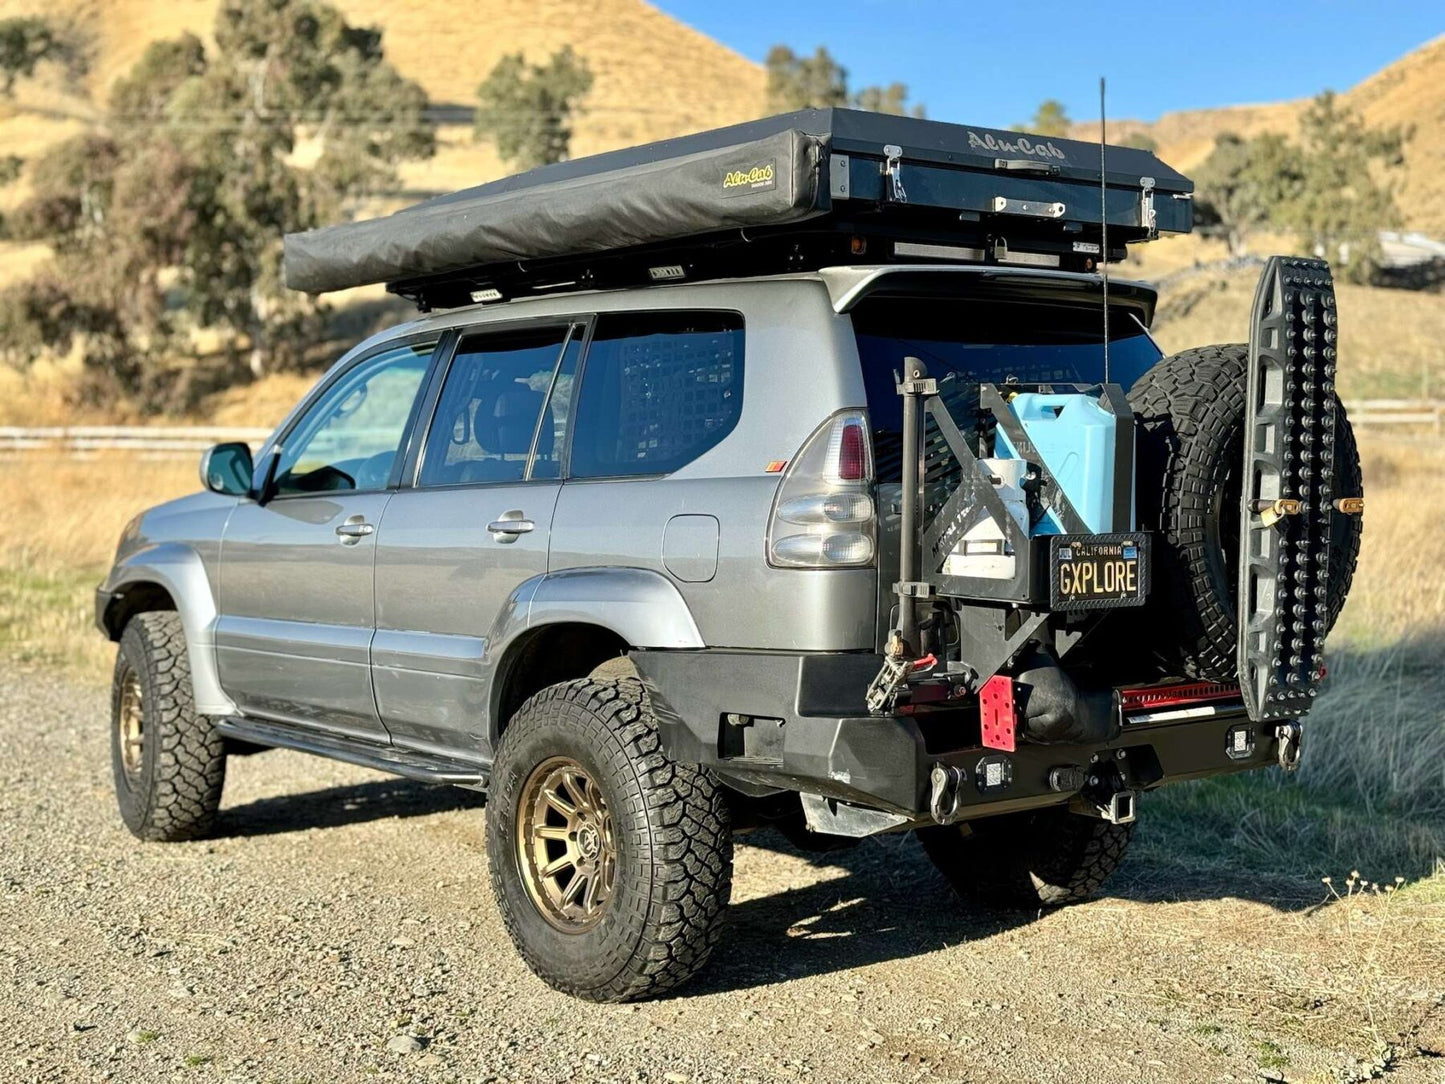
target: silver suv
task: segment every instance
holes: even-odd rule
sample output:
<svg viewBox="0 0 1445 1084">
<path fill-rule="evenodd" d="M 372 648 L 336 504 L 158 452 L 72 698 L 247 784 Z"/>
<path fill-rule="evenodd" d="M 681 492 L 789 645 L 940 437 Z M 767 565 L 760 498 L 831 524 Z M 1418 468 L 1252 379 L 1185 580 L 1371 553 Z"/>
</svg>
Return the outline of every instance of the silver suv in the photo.
<svg viewBox="0 0 1445 1084">
<path fill-rule="evenodd" d="M 912 829 L 954 886 L 989 903 L 1058 904 L 1088 895 L 1122 859 L 1138 793 L 1168 781 L 1286 761 L 1297 732 L 1252 720 L 1235 685 L 1198 681 L 1202 670 L 1170 661 L 1149 606 L 1082 612 L 1059 603 L 1059 562 L 1093 560 L 1082 543 L 1053 557 L 1055 609 L 1043 570 L 1033 580 L 1037 607 L 1008 600 L 949 609 L 927 575 L 1026 557 L 973 520 L 964 541 L 923 537 L 945 563 L 919 571 L 914 536 L 974 482 L 940 463 L 957 435 L 979 449 L 1003 438 L 986 400 L 1025 386 L 1118 386 L 1099 406 L 1139 429 L 1136 489 L 1132 427 L 1120 448 L 1112 524 L 1155 532 L 1154 570 L 1128 539 L 1075 580 L 1120 576 L 1114 602 L 1159 598 L 1184 637 L 1208 624 L 1178 601 L 1198 578 L 1166 555 L 1187 550 L 1167 499 L 1189 408 L 1169 412 L 1173 387 L 1244 380 L 1244 348 L 1211 348 L 1164 362 L 1146 330 L 1156 299 L 1146 285 L 1112 282 L 1113 326 L 1105 362 L 1097 275 L 1020 268 L 896 264 L 534 298 L 430 314 L 365 341 L 340 360 L 258 451 L 221 444 L 201 464 L 205 491 L 149 510 L 128 524 L 97 600 L 97 624 L 119 647 L 113 691 L 113 770 L 123 821 L 142 840 L 181 840 L 207 833 L 217 816 L 227 756 L 282 746 L 488 794 L 486 842 L 497 902 L 520 953 L 546 982 L 587 999 L 622 1000 L 659 993 L 697 972 L 717 941 L 730 890 L 733 832 L 774 825 L 805 848 Z M 1021 472 L 1016 492 L 991 474 L 1003 460 L 980 457 L 987 494 L 1029 521 L 1074 514 L 1047 486 L 1068 473 L 1045 448 L 1053 475 Z M 1173 417 L 1174 458 L 1150 459 L 1151 421 Z M 920 397 L 950 405 L 919 422 Z"/>
</svg>

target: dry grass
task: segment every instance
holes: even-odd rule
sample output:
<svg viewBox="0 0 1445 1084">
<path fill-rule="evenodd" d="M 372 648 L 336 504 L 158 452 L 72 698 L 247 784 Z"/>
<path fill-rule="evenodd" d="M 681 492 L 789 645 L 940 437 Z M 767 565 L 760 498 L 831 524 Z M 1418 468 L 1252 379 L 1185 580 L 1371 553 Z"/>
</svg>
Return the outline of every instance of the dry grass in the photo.
<svg viewBox="0 0 1445 1084">
<path fill-rule="evenodd" d="M 123 526 L 134 514 L 150 505 L 197 489 L 196 470 L 193 463 L 172 460 L 154 461 L 112 454 L 92 461 L 38 454 L 0 461 L 0 504 L 7 512 L 0 520 L 0 654 L 9 664 L 58 666 L 88 679 L 101 679 L 108 671 L 114 652 L 91 625 L 92 592 L 103 576 Z"/>
<path fill-rule="evenodd" d="M 1357 866 L 1373 880 L 1427 875 L 1445 853 L 1445 673 L 1439 662 L 1445 655 L 1445 446 L 1431 441 L 1396 445 L 1379 437 L 1363 438 L 1367 507 L 1361 557 L 1349 601 L 1331 638 L 1327 658 L 1330 673 L 1326 693 L 1307 721 L 1305 755 L 1300 772 L 1289 777 L 1275 770 L 1165 789 L 1149 803 L 1144 836 L 1145 851 L 1159 862 L 1246 864 L 1263 872 L 1291 871 L 1321 876 Z"/>
<path fill-rule="evenodd" d="M 1341 351 L 1340 392 L 1345 399 L 1366 398 L 1445 397 L 1445 298 L 1440 293 L 1384 289 L 1340 283 L 1336 286 L 1340 315 Z M 1164 285 L 1153 332 L 1163 348 L 1170 353 L 1200 343 L 1244 341 L 1248 335 L 1248 320 L 1259 272 L 1251 268 L 1224 275 L 1209 273 L 1172 280 Z"/>
<path fill-rule="evenodd" d="M 765 76 L 760 66 L 640 0 L 478 0 L 459 19 L 457 6 L 437 0 L 331 0 L 353 24 L 382 27 L 385 52 L 402 73 L 420 82 L 436 105 L 471 107 L 477 87 L 502 55 L 519 51 L 538 61 L 569 44 L 589 63 L 595 80 L 573 140 L 573 154 L 582 155 L 752 119 L 764 110 Z M 0 117 L 0 144 L 13 144 L 31 155 L 55 139 L 80 129 L 80 120 L 55 121 L 57 109 L 77 117 L 93 113 L 114 79 L 130 69 L 149 42 L 192 31 L 209 41 L 217 0 L 0 0 L 0 16 L 46 12 L 75 13 L 96 39 L 98 60 L 82 97 L 46 80 L 20 87 L 13 118 Z M 407 191 L 441 191 L 481 183 L 506 172 L 490 144 L 473 142 L 467 117 L 458 114 L 458 123 L 443 124 L 437 158 L 403 167 L 402 184 Z"/>
</svg>

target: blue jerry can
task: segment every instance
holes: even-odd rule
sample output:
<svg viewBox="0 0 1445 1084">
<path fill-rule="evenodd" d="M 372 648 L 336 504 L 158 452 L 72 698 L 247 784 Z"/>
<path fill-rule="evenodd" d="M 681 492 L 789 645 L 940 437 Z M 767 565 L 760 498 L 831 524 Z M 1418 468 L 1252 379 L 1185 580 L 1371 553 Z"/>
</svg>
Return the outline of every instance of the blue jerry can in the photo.
<svg viewBox="0 0 1445 1084">
<path fill-rule="evenodd" d="M 1116 418 L 1092 396 L 1079 393 L 1053 394 L 1019 393 L 1008 402 L 1029 439 L 1085 524 L 1093 534 L 1112 531 L 1117 427 Z M 995 454 L 1002 458 L 1020 458 L 1001 428 L 997 433 Z M 1035 535 L 1064 533 L 1050 512 L 1032 530 Z M 1133 502 L 1130 494 L 1131 524 Z"/>
</svg>

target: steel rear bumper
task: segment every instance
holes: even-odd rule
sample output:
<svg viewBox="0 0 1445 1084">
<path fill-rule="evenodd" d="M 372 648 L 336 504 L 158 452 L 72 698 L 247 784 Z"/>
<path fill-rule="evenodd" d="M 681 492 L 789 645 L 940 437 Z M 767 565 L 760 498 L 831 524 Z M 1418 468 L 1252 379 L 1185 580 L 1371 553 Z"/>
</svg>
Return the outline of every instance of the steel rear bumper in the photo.
<svg viewBox="0 0 1445 1084">
<path fill-rule="evenodd" d="M 960 770 L 959 819 L 1022 810 L 1071 801 L 1079 789 L 1057 789 L 1060 768 L 1078 768 L 1081 780 L 1106 771 L 1133 789 L 1149 789 L 1171 782 L 1267 766 L 1275 762 L 1278 750 L 1273 728 L 1250 722 L 1240 701 L 1216 702 L 1199 709 L 1144 712 L 1136 724 L 1126 720 L 1116 739 L 1092 746 L 1020 744 L 1015 753 L 1000 753 L 979 747 L 972 707 L 945 714 L 875 717 L 860 713 L 864 691 L 882 661 L 874 654 L 800 655 L 712 650 L 634 652 L 632 657 L 648 689 L 668 753 L 675 759 L 708 767 L 735 789 L 757 796 L 784 791 L 814 794 L 920 819 L 929 815 L 929 775 L 937 764 Z M 988 773 L 982 761 L 1006 758 L 1007 771 Z"/>
</svg>

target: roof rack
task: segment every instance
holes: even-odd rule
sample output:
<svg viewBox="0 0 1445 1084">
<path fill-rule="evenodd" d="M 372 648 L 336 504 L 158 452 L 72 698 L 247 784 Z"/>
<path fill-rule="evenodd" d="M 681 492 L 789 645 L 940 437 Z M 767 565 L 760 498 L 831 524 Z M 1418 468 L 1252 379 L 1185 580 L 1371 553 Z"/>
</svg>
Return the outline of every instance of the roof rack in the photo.
<svg viewBox="0 0 1445 1084">
<path fill-rule="evenodd" d="M 1192 229 L 1192 183 L 1143 149 L 1111 146 L 1101 206 L 1098 145 L 855 110 L 827 109 L 803 111 L 545 167 L 424 202 L 387 217 L 286 236 L 285 271 L 288 286 L 314 293 L 379 282 L 424 310 L 548 293 L 801 271 L 847 263 L 964 262 L 1087 271 L 1124 256 L 1126 245 Z M 1109 252 L 1101 252 L 1104 207 L 1108 216 Z"/>
</svg>

